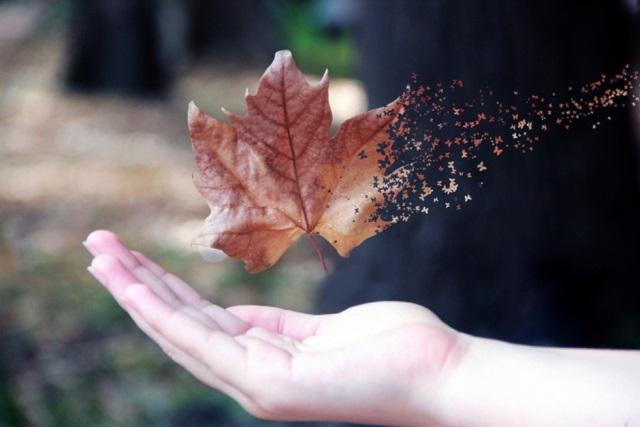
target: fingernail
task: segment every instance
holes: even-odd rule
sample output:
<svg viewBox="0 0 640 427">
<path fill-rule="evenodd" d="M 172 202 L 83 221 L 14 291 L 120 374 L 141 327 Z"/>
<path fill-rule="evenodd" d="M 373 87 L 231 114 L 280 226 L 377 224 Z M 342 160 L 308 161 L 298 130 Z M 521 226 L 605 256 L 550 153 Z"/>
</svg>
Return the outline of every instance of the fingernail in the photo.
<svg viewBox="0 0 640 427">
<path fill-rule="evenodd" d="M 105 276 L 100 272 L 96 270 L 93 266 L 89 266 L 88 268 L 87 266 L 87 271 L 101 284 L 106 287 L 108 286 L 108 282 Z"/>
<path fill-rule="evenodd" d="M 95 256 L 96 254 L 96 253 L 86 240 L 82 242 L 82 245 L 86 248 L 88 252 Z"/>
</svg>

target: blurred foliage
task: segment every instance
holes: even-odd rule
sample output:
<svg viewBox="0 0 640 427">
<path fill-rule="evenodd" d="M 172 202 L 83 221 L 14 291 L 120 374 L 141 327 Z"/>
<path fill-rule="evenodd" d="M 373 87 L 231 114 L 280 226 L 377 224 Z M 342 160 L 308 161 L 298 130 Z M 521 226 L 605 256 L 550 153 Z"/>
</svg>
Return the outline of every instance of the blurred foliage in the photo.
<svg viewBox="0 0 640 427">
<path fill-rule="evenodd" d="M 323 74 L 326 69 L 330 70 L 332 76 L 348 77 L 354 75 L 355 63 L 355 44 L 347 33 L 333 34 L 328 34 L 321 29 L 317 20 L 316 3 L 308 1 L 271 2 L 267 1 L 265 5 L 270 6 L 270 11 L 280 30 L 283 43 L 293 54 L 300 68 L 311 74 Z"/>
</svg>

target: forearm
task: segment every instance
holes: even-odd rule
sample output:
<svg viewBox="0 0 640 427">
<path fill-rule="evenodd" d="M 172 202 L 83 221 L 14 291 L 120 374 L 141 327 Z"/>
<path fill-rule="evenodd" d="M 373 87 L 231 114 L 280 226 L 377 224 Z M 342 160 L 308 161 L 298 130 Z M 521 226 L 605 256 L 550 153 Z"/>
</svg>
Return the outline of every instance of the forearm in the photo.
<svg viewBox="0 0 640 427">
<path fill-rule="evenodd" d="M 443 425 L 462 426 L 640 426 L 640 352 L 629 351 L 562 349 L 515 345 L 493 340 L 470 338 L 468 350 L 463 361 L 446 382 L 441 390 Z"/>
</svg>

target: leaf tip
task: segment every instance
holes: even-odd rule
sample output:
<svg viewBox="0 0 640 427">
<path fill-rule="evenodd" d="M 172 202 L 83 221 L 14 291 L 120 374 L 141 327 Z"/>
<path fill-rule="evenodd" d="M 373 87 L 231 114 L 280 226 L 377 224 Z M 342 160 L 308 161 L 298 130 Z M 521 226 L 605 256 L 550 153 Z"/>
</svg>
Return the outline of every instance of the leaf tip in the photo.
<svg viewBox="0 0 640 427">
<path fill-rule="evenodd" d="M 193 100 L 189 102 L 188 107 L 188 121 L 191 123 L 201 112 L 201 110 L 197 106 Z"/>
<path fill-rule="evenodd" d="M 322 83 L 329 80 L 329 69 L 327 68 L 326 67 L 322 77 L 320 81 Z"/>
<path fill-rule="evenodd" d="M 292 60 L 292 55 L 291 51 L 287 50 L 281 50 L 276 52 L 274 58 L 274 62 L 287 62 Z"/>
</svg>

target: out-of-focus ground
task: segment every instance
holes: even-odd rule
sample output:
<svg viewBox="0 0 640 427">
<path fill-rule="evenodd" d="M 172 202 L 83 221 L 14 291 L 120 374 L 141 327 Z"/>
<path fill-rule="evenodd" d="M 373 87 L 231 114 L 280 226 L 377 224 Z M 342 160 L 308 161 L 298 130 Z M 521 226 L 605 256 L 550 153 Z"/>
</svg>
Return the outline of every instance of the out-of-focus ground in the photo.
<svg viewBox="0 0 640 427">
<path fill-rule="evenodd" d="M 231 64 L 205 64 L 189 68 L 179 79 L 168 101 L 136 101 L 115 97 L 90 97 L 66 92 L 60 82 L 61 66 L 64 62 L 64 33 L 55 30 L 36 37 L 29 36 L 30 12 L 0 7 L 0 64 L 0 425 L 75 426 L 261 425 L 226 398 L 202 386 L 176 366 L 138 330 L 101 287 L 84 270 L 90 259 L 80 243 L 92 229 L 107 228 L 116 231 L 129 245 L 143 251 L 185 279 L 208 298 L 224 306 L 257 302 L 307 311 L 323 271 L 307 241 L 301 241 L 278 266 L 261 275 L 247 275 L 240 264 L 230 259 L 213 265 L 203 261 L 190 243 L 209 211 L 192 184 L 193 162 L 186 127 L 186 104 L 192 99 L 213 116 L 222 117 L 220 107 L 242 114 L 245 87 L 254 88 L 262 71 Z M 352 80 L 333 82 L 334 115 L 341 121 L 367 106 L 360 86 Z"/>
</svg>

